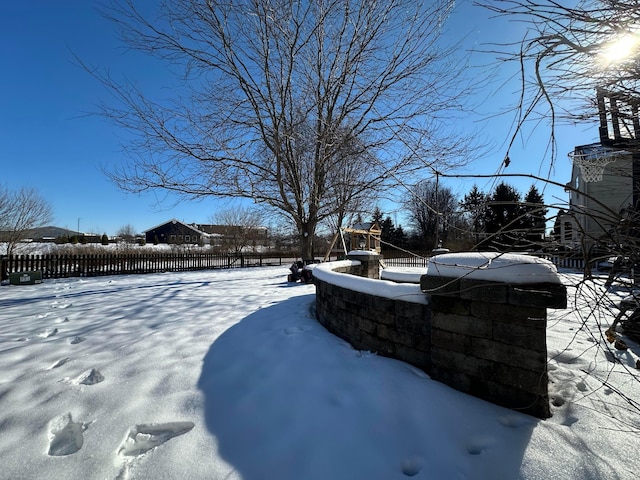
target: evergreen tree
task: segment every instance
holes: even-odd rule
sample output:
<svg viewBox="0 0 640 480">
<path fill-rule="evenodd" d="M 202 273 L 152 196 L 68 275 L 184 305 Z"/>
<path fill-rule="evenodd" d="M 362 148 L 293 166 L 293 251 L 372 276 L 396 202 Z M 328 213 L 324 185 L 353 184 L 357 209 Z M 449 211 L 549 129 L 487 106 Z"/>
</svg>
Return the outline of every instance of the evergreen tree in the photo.
<svg viewBox="0 0 640 480">
<path fill-rule="evenodd" d="M 487 242 L 492 248 L 501 251 L 507 250 L 512 248 L 519 242 L 522 232 L 520 193 L 514 187 L 501 181 L 496 187 L 487 204 L 485 219 L 486 232 L 491 235 Z"/>
<path fill-rule="evenodd" d="M 552 232 L 552 240 L 557 243 L 560 243 L 562 239 L 561 236 L 561 219 L 566 212 L 561 208 L 556 215 Z"/>
<path fill-rule="evenodd" d="M 372 223 L 373 223 L 377 222 L 381 227 L 383 220 L 384 214 L 379 207 L 380 206 L 376 206 L 372 214 Z"/>
<path fill-rule="evenodd" d="M 390 216 L 388 216 L 380 223 L 381 233 L 382 248 L 386 249 L 390 248 L 388 244 L 395 245 L 395 227 L 393 222 Z"/>
<path fill-rule="evenodd" d="M 479 190 L 478 186 L 474 184 L 470 192 L 464 196 L 463 200 L 459 203 L 463 210 L 463 214 L 469 221 L 475 239 L 475 243 L 478 244 L 482 235 L 486 232 L 486 215 L 487 195 Z"/>
<path fill-rule="evenodd" d="M 392 244 L 400 248 L 406 248 L 408 241 L 407 235 L 405 233 L 401 225 L 398 225 L 394 230 L 392 237 Z"/>
<path fill-rule="evenodd" d="M 103 233 L 103 235 L 101 237 L 101 244 L 105 246 L 109 244 L 109 240 L 107 235 L 105 234 L 107 233 Z"/>
<path fill-rule="evenodd" d="M 524 199 L 524 203 L 522 206 L 522 223 L 525 237 L 530 248 L 539 248 L 544 240 L 546 225 L 546 217 L 548 210 L 544 205 L 543 197 L 534 185 L 532 185 Z"/>
</svg>

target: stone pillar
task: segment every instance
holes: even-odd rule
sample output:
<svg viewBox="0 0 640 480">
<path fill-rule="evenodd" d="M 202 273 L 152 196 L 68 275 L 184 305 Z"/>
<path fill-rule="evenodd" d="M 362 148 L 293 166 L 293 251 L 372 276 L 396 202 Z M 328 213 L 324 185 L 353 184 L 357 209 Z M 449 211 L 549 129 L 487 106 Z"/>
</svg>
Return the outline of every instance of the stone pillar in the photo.
<svg viewBox="0 0 640 480">
<path fill-rule="evenodd" d="M 355 275 L 373 279 L 380 279 L 380 261 L 382 256 L 376 252 L 372 251 L 365 251 L 353 250 L 346 255 L 349 260 L 356 260 L 361 262 L 361 267 L 353 272 Z"/>
<path fill-rule="evenodd" d="M 421 289 L 431 297 L 431 377 L 464 392 L 503 406 L 541 418 L 548 418 L 550 414 L 548 395 L 546 332 L 547 308 L 566 308 L 566 289 L 563 285 L 550 283 L 534 284 L 512 284 L 483 280 L 423 275 L 421 279 Z"/>
</svg>

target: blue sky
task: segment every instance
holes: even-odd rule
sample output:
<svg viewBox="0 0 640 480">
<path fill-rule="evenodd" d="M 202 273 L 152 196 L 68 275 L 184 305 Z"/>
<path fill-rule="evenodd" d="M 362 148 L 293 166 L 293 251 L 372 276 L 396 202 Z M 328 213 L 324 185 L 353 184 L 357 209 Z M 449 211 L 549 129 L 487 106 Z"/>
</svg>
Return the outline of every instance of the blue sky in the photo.
<svg viewBox="0 0 640 480">
<path fill-rule="evenodd" d="M 96 104 L 108 99 L 108 94 L 97 81 L 75 64 L 72 52 L 91 65 L 106 69 L 117 78 L 127 76 L 135 79 L 144 88 L 160 88 L 163 84 L 165 71 L 157 64 L 134 52 L 126 52 L 118 41 L 114 26 L 98 14 L 97 2 L 90 0 L 24 0 L 19 2 L 0 2 L 0 183 L 10 188 L 33 187 L 51 202 L 55 216 L 54 225 L 89 232 L 113 234 L 121 227 L 130 223 L 139 233 L 171 218 L 200 223 L 208 222 L 217 209 L 227 207 L 214 200 L 175 204 L 171 199 L 158 207 L 161 194 L 131 195 L 118 190 L 103 174 L 100 167 L 119 163 L 122 157 L 120 144 L 127 136 L 100 117 L 85 114 L 96 110 Z M 488 18 L 488 13 L 467 1 L 458 4 L 451 18 L 451 30 L 466 36 L 465 44 L 469 46 L 521 36 L 522 24 Z M 493 144 L 493 150 L 466 172 L 493 173 L 503 158 L 511 117 L 506 115 L 483 122 L 469 121 L 467 128 L 481 129 L 485 140 Z M 539 174 L 538 169 L 546 148 L 547 130 L 542 126 L 512 149 L 510 172 Z M 570 164 L 565 154 L 576 145 L 597 141 L 597 128 L 562 127 L 559 140 L 559 160 L 552 179 L 564 183 L 570 180 Z M 512 83 L 503 87 L 483 104 L 482 111 L 493 114 L 514 99 L 517 86 Z M 567 198 L 562 189 L 547 189 L 544 198 L 548 203 Z M 461 195 L 469 190 L 475 180 L 451 182 L 451 187 Z M 532 180 L 507 180 L 525 194 Z M 485 180 L 477 180 L 481 189 L 487 190 L 493 185 Z M 505 65 L 505 77 L 510 73 Z"/>
</svg>

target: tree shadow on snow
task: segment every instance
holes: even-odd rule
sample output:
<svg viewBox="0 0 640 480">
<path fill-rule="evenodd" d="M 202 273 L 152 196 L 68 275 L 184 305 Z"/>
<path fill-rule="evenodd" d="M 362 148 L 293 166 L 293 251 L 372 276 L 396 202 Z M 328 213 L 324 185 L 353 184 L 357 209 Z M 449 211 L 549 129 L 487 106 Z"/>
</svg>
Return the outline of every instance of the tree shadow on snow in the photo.
<svg viewBox="0 0 640 480">
<path fill-rule="evenodd" d="M 422 371 L 402 362 L 355 350 L 347 343 L 331 334 L 314 319 L 311 310 L 316 295 L 306 295 L 258 310 L 222 334 L 213 344 L 205 357 L 198 387 L 204 392 L 206 424 L 217 440 L 220 455 L 231 464 L 243 480 L 276 478 L 280 480 L 340 479 L 447 478 L 518 478 L 525 449 L 538 420 L 465 395 L 429 379 Z"/>
</svg>

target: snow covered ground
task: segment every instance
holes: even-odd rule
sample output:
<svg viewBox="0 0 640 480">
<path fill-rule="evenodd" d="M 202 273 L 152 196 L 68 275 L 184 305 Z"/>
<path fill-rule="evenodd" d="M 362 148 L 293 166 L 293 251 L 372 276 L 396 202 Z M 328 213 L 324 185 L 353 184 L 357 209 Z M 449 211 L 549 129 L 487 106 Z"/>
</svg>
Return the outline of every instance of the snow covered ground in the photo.
<svg viewBox="0 0 640 480">
<path fill-rule="evenodd" d="M 287 267 L 178 273 L 45 281 L 41 286 L 0 286 L 0 479 L 243 479 L 247 480 L 370 479 L 633 479 L 640 470 L 640 411 L 640 371 L 634 369 L 640 348 L 629 341 L 629 351 L 612 350 L 602 334 L 616 313 L 613 302 L 628 292 L 604 293 L 601 282 L 585 284 L 579 295 L 570 287 L 570 309 L 549 312 L 548 341 L 553 418 L 543 421 L 481 401 L 430 380 L 424 373 L 404 363 L 354 349 L 325 330 L 312 316 L 315 286 L 286 283 Z M 596 301 L 603 307 L 590 315 Z"/>
</svg>

